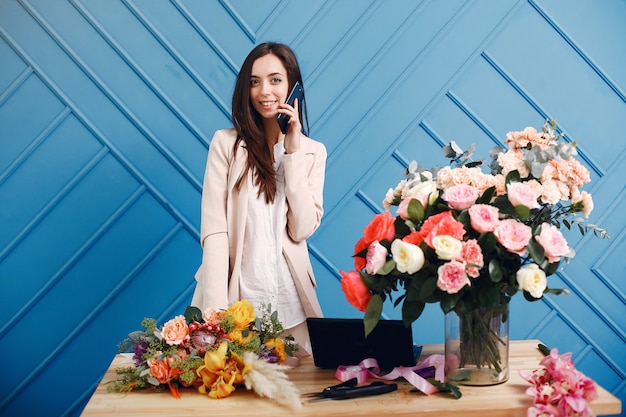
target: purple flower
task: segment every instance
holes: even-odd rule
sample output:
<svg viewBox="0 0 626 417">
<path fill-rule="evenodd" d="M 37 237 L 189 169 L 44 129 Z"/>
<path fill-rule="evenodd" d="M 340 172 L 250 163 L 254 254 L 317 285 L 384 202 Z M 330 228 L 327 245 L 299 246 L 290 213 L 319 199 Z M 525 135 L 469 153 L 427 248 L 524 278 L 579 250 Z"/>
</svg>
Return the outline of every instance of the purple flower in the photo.
<svg viewBox="0 0 626 417">
<path fill-rule="evenodd" d="M 133 360 L 137 366 L 142 365 L 140 364 L 144 361 L 143 356 L 147 350 L 148 348 L 148 343 L 144 341 L 139 340 L 133 344 Z"/>
</svg>

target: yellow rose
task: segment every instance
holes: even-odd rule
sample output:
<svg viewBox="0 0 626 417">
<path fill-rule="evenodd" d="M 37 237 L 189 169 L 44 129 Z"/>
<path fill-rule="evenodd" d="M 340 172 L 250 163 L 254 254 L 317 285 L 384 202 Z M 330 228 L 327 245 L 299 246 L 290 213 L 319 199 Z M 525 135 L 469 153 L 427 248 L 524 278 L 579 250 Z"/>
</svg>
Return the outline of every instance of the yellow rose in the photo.
<svg viewBox="0 0 626 417">
<path fill-rule="evenodd" d="M 228 337 L 234 342 L 240 345 L 244 345 L 248 343 L 256 336 L 256 332 L 248 330 L 246 336 L 244 337 L 243 333 L 247 329 L 242 330 L 237 328 L 232 330 L 228 333 Z"/>
<path fill-rule="evenodd" d="M 255 316 L 254 309 L 252 305 L 249 301 L 245 300 L 241 300 L 232 304 L 227 310 L 226 314 L 231 316 L 233 319 L 232 325 L 240 329 L 244 329 L 248 327 L 255 320 Z"/>
</svg>

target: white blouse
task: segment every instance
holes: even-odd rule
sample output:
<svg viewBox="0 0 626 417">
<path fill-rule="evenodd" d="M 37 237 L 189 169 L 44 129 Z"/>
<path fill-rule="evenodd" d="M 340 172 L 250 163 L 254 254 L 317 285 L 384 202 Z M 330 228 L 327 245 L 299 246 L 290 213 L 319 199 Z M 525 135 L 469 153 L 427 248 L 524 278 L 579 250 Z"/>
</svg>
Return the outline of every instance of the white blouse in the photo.
<svg viewBox="0 0 626 417">
<path fill-rule="evenodd" d="M 261 304 L 270 305 L 272 311 L 278 311 L 278 317 L 285 329 L 291 328 L 305 321 L 306 317 L 285 257 L 282 251 L 282 242 L 287 224 L 286 212 L 287 208 L 287 203 L 284 191 L 284 168 L 282 159 L 284 152 L 284 145 L 281 140 L 274 147 L 274 167 L 277 179 L 277 190 L 274 202 L 270 204 L 266 203 L 264 194 L 258 195 L 258 186 L 254 186 L 253 175 L 248 176 L 249 197 L 242 259 L 240 283 L 240 298 L 250 301 L 259 315 L 259 308 Z"/>
</svg>

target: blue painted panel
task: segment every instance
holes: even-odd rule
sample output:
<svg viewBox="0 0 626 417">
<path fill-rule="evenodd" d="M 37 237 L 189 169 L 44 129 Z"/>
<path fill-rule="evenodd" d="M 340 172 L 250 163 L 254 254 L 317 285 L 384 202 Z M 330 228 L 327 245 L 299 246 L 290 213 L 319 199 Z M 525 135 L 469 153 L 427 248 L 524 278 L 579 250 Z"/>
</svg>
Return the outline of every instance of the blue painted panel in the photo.
<svg viewBox="0 0 626 417">
<path fill-rule="evenodd" d="M 22 82 L 17 90 L 8 95 L 0 107 L 0 136 L 3 149 L 0 155 L 0 181 L 7 175 L 3 173 L 19 155 L 33 145 L 38 136 L 63 110 L 63 105 L 36 76 L 30 75 Z"/>
<path fill-rule="evenodd" d="M 0 239 L 0 246 L 4 247 L 13 239 L 17 237 L 20 230 L 26 227 L 30 221 L 54 199 L 90 159 L 94 157 L 100 146 L 89 133 L 74 118 L 66 118 L 52 131 L 46 139 L 29 154 L 27 158 L 0 187 L 0 199 L 13 202 L 12 206 L 6 206 L 0 223 L 3 233 Z"/>
<path fill-rule="evenodd" d="M 622 98 L 626 81 L 626 74 L 624 70 L 624 51 L 619 40 L 626 39 L 626 28 L 623 23 L 623 19 L 626 14 L 626 3 L 622 1 L 606 1 L 600 8 L 594 0 L 586 0 L 574 2 L 564 2 L 556 0 L 542 0 L 533 2 L 538 10 L 556 22 L 556 29 L 565 33 L 573 42 L 595 65 L 599 65 L 608 78 L 621 87 Z"/>
<path fill-rule="evenodd" d="M 4 40 L 0 37 L 0 56 L 2 56 L 2 65 L 0 68 L 0 101 L 5 94 L 10 94 L 10 91 L 7 91 L 8 87 L 17 79 L 20 74 L 27 69 L 26 65 L 19 58 Z"/>
<path fill-rule="evenodd" d="M 254 44 L 270 39 L 289 43 L 298 55 L 304 75 L 313 137 L 326 143 L 329 153 L 323 225 L 309 241 L 322 306 L 327 316 L 360 317 L 341 294 L 338 270 L 351 268 L 353 246 L 373 214 L 382 210 L 382 196 L 401 179 L 404 164 L 414 159 L 426 166 L 445 163 L 439 148 L 452 139 L 465 146 L 476 142 L 479 157 L 511 131 L 541 124 L 543 117 L 555 117 L 569 140 L 578 141 L 581 159 L 592 171 L 595 210 L 589 220 L 612 232 L 610 241 L 566 233 L 579 254 L 552 282 L 570 288 L 571 295 L 530 304 L 520 297 L 512 301 L 511 337 L 537 338 L 574 354 L 580 368 L 622 398 L 626 399 L 626 295 L 624 249 L 626 219 L 624 171 L 625 144 L 619 135 L 626 111 L 626 51 L 615 40 L 626 38 L 626 4 L 622 1 L 509 0 L 496 2 L 427 0 L 416 2 L 379 1 L 131 0 L 0 0 L 0 271 L 0 351 L 28 358 L 9 369 L 16 381 L 0 380 L 0 415 L 79 415 L 120 341 L 148 315 L 162 322 L 183 311 L 190 299 L 201 251 L 197 242 L 201 185 L 208 143 L 215 129 L 229 126 L 231 92 L 239 66 Z M 438 305 L 429 305 L 413 329 L 417 343 L 443 342 L 443 316 Z M 30 329 L 45 316 L 59 325 L 44 331 L 43 345 L 22 345 Z M 69 370 L 76 370 L 71 387 L 60 383 Z M 396 319 L 400 312 L 387 304 L 383 315 Z"/>
</svg>

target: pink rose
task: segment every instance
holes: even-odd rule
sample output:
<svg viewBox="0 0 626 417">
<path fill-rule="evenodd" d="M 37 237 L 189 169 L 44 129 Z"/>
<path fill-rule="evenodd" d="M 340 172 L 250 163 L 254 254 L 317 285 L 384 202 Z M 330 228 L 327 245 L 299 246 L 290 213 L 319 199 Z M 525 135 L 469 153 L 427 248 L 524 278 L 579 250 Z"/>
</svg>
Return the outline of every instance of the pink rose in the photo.
<svg viewBox="0 0 626 417">
<path fill-rule="evenodd" d="M 408 207 L 410 202 L 413 198 L 404 198 L 400 203 L 396 211 L 396 214 L 405 220 L 409 219 L 408 211 Z"/>
<path fill-rule="evenodd" d="M 186 323 L 184 316 L 180 315 L 165 323 L 162 332 L 162 336 L 166 343 L 171 346 L 175 345 L 179 345 L 189 339 L 189 329 Z"/>
<path fill-rule="evenodd" d="M 527 184 L 523 182 L 512 182 L 507 185 L 507 191 L 509 200 L 513 206 L 523 205 L 531 209 L 538 208 L 539 204 L 537 200 L 538 197 L 532 188 Z"/>
<path fill-rule="evenodd" d="M 482 233 L 490 232 L 494 231 L 499 222 L 499 209 L 493 206 L 485 204 L 476 204 L 469 208 L 468 212 L 470 216 L 470 221 L 471 225 L 477 232 Z"/>
<path fill-rule="evenodd" d="M 366 269 L 367 273 L 374 275 L 384 266 L 387 260 L 387 256 L 388 252 L 386 248 L 377 241 L 374 241 L 369 247 L 367 252 L 367 256 Z"/>
<path fill-rule="evenodd" d="M 481 248 L 478 244 L 477 240 L 473 239 L 469 239 L 468 241 L 464 242 L 461 252 L 461 259 L 466 265 L 466 271 L 469 276 L 473 278 L 477 278 L 480 274 L 480 270 L 484 265 L 484 261 L 482 252 Z"/>
<path fill-rule="evenodd" d="M 440 266 L 437 271 L 438 273 L 437 287 L 442 290 L 450 294 L 454 294 L 461 290 L 466 285 L 471 285 L 470 281 L 465 271 L 465 263 L 453 260 Z"/>
<path fill-rule="evenodd" d="M 469 208 L 475 203 L 479 196 L 479 190 L 475 187 L 464 184 L 458 184 L 446 189 L 442 196 L 443 199 L 448 202 L 448 205 L 452 208 L 458 210 L 463 210 Z"/>
<path fill-rule="evenodd" d="M 544 248 L 545 255 L 549 262 L 552 263 L 560 261 L 561 257 L 567 255 L 570 251 L 570 249 L 565 238 L 557 227 L 544 222 L 541 226 L 541 230 L 539 235 L 535 236 L 535 240 Z"/>
<path fill-rule="evenodd" d="M 526 247 L 532 236 L 532 229 L 528 226 L 514 219 L 508 219 L 500 221 L 494 232 L 497 241 L 510 252 L 523 256 L 526 252 Z"/>
</svg>

